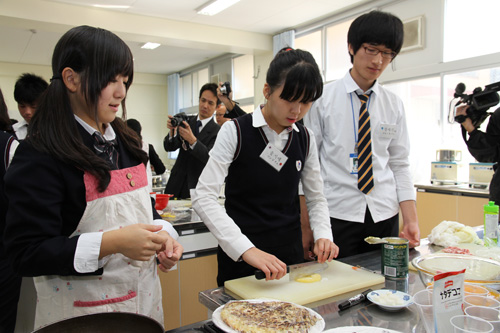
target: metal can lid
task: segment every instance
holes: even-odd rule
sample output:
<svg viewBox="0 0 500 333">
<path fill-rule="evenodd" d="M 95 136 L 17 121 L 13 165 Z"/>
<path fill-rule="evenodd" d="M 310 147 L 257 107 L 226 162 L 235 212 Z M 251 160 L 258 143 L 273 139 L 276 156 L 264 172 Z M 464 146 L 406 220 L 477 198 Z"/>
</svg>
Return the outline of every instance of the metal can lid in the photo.
<svg viewBox="0 0 500 333">
<path fill-rule="evenodd" d="M 387 242 L 390 244 L 407 244 L 410 242 L 407 239 L 398 237 L 385 237 L 381 239 L 388 241 Z"/>
</svg>

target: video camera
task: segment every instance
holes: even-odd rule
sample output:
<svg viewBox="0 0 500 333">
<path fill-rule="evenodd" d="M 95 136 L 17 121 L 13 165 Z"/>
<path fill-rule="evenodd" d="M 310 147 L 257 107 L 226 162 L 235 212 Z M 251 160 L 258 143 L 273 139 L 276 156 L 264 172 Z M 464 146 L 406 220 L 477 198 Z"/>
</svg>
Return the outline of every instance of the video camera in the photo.
<svg viewBox="0 0 500 333">
<path fill-rule="evenodd" d="M 181 112 L 176 114 L 175 114 L 171 120 L 171 125 L 174 127 L 178 127 L 179 125 L 183 127 L 185 127 L 185 126 L 182 121 L 186 121 L 186 123 L 189 119 L 185 112 Z"/>
<path fill-rule="evenodd" d="M 472 123 L 475 128 L 479 127 L 491 113 L 486 112 L 488 109 L 496 105 L 500 102 L 500 98 L 497 92 L 500 90 L 500 81 L 485 86 L 484 91 L 479 87 L 475 88 L 471 95 L 464 94 L 466 84 L 460 83 L 456 86 L 454 96 L 456 98 L 460 98 L 460 101 L 455 106 L 462 104 L 466 104 L 471 106 L 466 111 L 467 116 L 461 115 L 454 117 L 455 121 L 460 123 L 464 122 L 467 117 L 471 118 Z"/>
</svg>

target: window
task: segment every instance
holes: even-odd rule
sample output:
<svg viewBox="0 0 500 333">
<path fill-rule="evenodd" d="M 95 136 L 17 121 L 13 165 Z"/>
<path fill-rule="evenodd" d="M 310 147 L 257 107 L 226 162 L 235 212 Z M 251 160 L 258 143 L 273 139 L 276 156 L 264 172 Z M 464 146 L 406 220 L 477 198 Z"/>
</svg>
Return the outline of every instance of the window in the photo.
<svg viewBox="0 0 500 333">
<path fill-rule="evenodd" d="M 322 44 L 322 31 L 318 29 L 318 31 L 310 33 L 306 35 L 299 37 L 295 39 L 295 48 L 305 50 L 312 54 L 321 72 L 323 73 L 323 67 Z"/>
<path fill-rule="evenodd" d="M 203 69 L 190 73 L 180 77 L 179 82 L 180 89 L 179 92 L 179 99 L 180 103 L 179 107 L 183 109 L 198 105 L 199 96 L 199 92 L 201 88 L 205 83 L 209 81 L 208 68 L 203 68 Z"/>
<path fill-rule="evenodd" d="M 253 55 L 245 55 L 233 58 L 233 63 L 234 81 L 232 85 L 233 91 L 233 100 L 240 100 L 246 98 L 253 98 L 254 94 L 254 64 Z"/>
<path fill-rule="evenodd" d="M 195 73 L 193 73 L 193 106 L 195 106 L 199 105 L 199 92 L 201 88 L 205 83 L 209 82 L 209 75 L 208 68 L 205 68 Z M 194 79 L 196 76 L 196 80 Z"/>
<path fill-rule="evenodd" d="M 351 66 L 350 58 L 348 53 L 347 38 L 347 34 L 352 20 L 335 24 L 325 28 L 300 36 L 295 39 L 295 47 L 309 51 L 315 59 L 323 75 L 324 80 L 327 82 L 342 78 L 347 72 Z M 326 33 L 326 44 L 323 48 L 323 33 Z"/>
<path fill-rule="evenodd" d="M 414 183 L 427 184 L 430 180 L 431 162 L 436 161 L 436 151 L 440 149 L 447 149 L 458 150 L 462 152 L 462 162 L 459 166 L 458 180 L 463 181 L 468 181 L 468 169 L 467 164 L 475 162 L 475 159 L 471 156 L 463 139 L 460 124 L 454 122 L 454 106 L 459 99 L 454 99 L 455 86 L 460 82 L 466 84 L 466 93 L 470 94 L 477 86 L 482 88 L 486 85 L 500 81 L 500 68 L 486 69 L 455 74 L 443 74 L 442 84 L 445 89 L 441 89 L 441 79 L 438 77 L 387 84 L 383 86 L 398 95 L 402 100 L 405 107 L 406 120 L 411 143 L 410 158 L 410 165 L 413 177 Z M 479 127 L 482 131 L 486 130 L 488 119 Z M 494 111 L 498 106 L 494 106 L 488 111 Z"/>
<path fill-rule="evenodd" d="M 445 62 L 474 57 L 493 53 L 500 52 L 500 44 L 495 39 L 498 29 L 498 14 L 500 11 L 500 1 L 482 0 L 475 0 L 473 3 L 468 0 L 447 0 L 445 8 L 444 33 L 444 51 L 443 58 Z"/>
<path fill-rule="evenodd" d="M 431 162 L 435 160 L 435 156 L 436 150 L 442 148 L 439 138 L 441 137 L 440 96 L 440 77 L 434 77 L 425 79 L 394 83 L 384 85 L 384 87 L 398 95 L 402 100 L 405 107 L 406 122 L 410 139 L 410 167 L 412 174 L 414 183 L 424 184 L 429 183 L 431 175 Z"/>
<path fill-rule="evenodd" d="M 352 20 L 331 26 L 326 29 L 326 70 L 326 82 L 341 78 L 345 75 L 351 66 L 350 58 L 348 53 L 347 34 L 350 26 L 353 20 Z"/>
<path fill-rule="evenodd" d="M 179 90 L 179 94 L 181 95 L 179 99 L 180 103 L 179 107 L 182 108 L 192 107 L 192 75 L 185 75 L 187 76 L 180 77 L 179 82 L 181 89 Z"/>
</svg>

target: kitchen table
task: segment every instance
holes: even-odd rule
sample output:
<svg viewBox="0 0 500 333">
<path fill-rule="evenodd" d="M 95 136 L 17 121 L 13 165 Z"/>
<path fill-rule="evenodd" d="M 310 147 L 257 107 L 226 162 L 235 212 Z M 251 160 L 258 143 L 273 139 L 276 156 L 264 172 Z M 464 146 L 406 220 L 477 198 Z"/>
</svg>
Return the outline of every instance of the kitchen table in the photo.
<svg viewBox="0 0 500 333">
<path fill-rule="evenodd" d="M 343 311 L 338 311 L 338 305 L 345 300 L 364 291 L 365 290 L 357 290 L 339 295 L 306 305 L 323 316 L 326 322 L 325 330 L 337 327 L 348 326 L 374 326 L 404 332 L 426 332 L 420 320 L 415 304 L 398 312 L 388 312 L 381 309 L 376 305 L 366 301 Z M 386 279 L 385 284 L 376 285 L 369 288 L 373 290 L 384 288 L 406 291 L 412 295 L 425 288 L 416 271 L 410 271 L 408 278 L 404 280 L 392 280 Z M 206 306 L 209 311 L 213 311 L 230 300 L 235 299 L 232 295 L 228 294 L 223 287 L 203 291 L 199 293 L 199 301 Z M 380 272 L 381 268 L 381 250 L 339 259 L 339 261 L 355 266 L 359 265 L 368 269 Z M 210 319 L 190 325 L 167 331 L 171 333 L 190 332 L 214 332 L 214 326 Z M 419 247 L 410 250 L 410 259 L 440 250 L 441 247 L 430 245 L 427 240 L 423 239 Z"/>
</svg>

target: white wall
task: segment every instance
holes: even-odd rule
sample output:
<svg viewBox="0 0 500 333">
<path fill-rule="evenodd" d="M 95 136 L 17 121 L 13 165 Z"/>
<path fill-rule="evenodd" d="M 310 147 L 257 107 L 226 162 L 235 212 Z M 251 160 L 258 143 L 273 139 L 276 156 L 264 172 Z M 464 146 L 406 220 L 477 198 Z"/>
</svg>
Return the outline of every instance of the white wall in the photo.
<svg viewBox="0 0 500 333">
<path fill-rule="evenodd" d="M 152 144 L 164 163 L 167 163 L 167 154 L 163 148 L 163 139 L 167 132 L 166 124 L 168 119 L 167 112 L 167 76 L 154 74 L 135 73 L 133 83 L 129 90 L 127 97 L 127 118 L 134 118 L 141 122 L 143 128 L 142 133 L 144 140 Z M 6 100 L 10 118 L 21 120 L 13 94 L 15 82 L 22 73 L 32 73 L 40 76 L 49 82 L 52 72 L 50 66 L 43 66 L 22 64 L 4 63 L 0 63 L 0 88 Z"/>
</svg>

